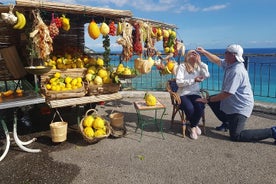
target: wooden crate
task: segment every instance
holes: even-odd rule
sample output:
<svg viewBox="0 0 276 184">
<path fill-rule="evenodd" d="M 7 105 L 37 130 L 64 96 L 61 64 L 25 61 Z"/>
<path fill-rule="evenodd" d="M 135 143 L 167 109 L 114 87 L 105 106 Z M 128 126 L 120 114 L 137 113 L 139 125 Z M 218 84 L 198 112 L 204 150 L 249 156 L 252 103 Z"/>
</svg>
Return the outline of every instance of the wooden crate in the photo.
<svg viewBox="0 0 276 184">
<path fill-rule="evenodd" d="M 87 85 L 87 94 L 88 96 L 95 95 L 108 94 L 117 93 L 120 89 L 120 84 L 111 83 L 109 84 L 97 85 L 93 85 L 91 84 Z"/>
<path fill-rule="evenodd" d="M 44 86 L 43 88 L 45 89 L 43 91 L 45 96 L 47 100 L 53 100 L 64 99 L 71 98 L 82 97 L 86 95 L 86 91 L 84 86 L 84 84 L 81 88 L 72 90 L 59 91 L 55 91 L 47 90 L 48 89 Z"/>
</svg>

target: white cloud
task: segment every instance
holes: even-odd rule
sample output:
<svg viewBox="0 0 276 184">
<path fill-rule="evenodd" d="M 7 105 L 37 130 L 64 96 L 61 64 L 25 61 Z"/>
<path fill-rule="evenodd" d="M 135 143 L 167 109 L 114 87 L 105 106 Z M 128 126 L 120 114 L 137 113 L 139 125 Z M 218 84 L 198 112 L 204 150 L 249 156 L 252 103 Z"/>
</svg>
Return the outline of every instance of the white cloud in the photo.
<svg viewBox="0 0 276 184">
<path fill-rule="evenodd" d="M 142 0 L 138 1 L 134 1 L 129 4 L 131 6 L 141 11 L 152 12 L 162 12 L 174 9 L 175 8 L 175 4 L 176 0 L 171 0 L 155 2 L 150 0 Z"/>
<path fill-rule="evenodd" d="M 221 5 L 215 5 L 208 7 L 202 9 L 202 11 L 215 11 L 219 10 L 224 9 L 228 6 L 228 4 L 225 4 Z"/>
<path fill-rule="evenodd" d="M 195 12 L 201 11 L 200 10 L 200 8 L 195 6 L 196 5 L 188 4 L 190 3 L 186 4 L 185 4 L 179 7 L 176 11 L 178 13 L 180 13 L 184 11 Z"/>
</svg>

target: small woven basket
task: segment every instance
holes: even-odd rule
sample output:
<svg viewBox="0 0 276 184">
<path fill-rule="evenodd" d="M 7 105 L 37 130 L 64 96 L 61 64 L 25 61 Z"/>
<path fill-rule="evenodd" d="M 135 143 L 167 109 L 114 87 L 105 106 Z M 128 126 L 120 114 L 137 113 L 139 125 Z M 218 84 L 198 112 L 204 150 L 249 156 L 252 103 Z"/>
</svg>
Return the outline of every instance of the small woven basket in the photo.
<svg viewBox="0 0 276 184">
<path fill-rule="evenodd" d="M 96 110 L 94 109 L 90 109 L 86 112 L 85 116 L 84 116 L 79 124 L 79 128 L 82 135 L 85 141 L 92 144 L 92 143 L 96 143 L 103 139 L 107 138 L 111 134 L 111 130 L 110 123 L 105 119 L 98 115 Z M 82 125 L 85 118 L 86 117 L 90 115 L 93 115 L 95 117 L 101 117 L 105 122 L 106 131 L 106 135 L 99 136 L 97 137 L 93 137 L 91 138 L 85 135 L 84 130 L 83 125 Z"/>
<path fill-rule="evenodd" d="M 134 68 L 140 72 L 138 73 L 145 74 L 146 74 L 150 72 L 152 67 L 154 64 L 154 62 L 153 61 L 148 59 L 144 59 L 141 57 L 137 58 L 134 61 Z"/>
<path fill-rule="evenodd" d="M 63 120 L 58 110 L 56 110 L 55 115 L 54 113 L 53 119 L 50 124 L 50 126 L 52 142 L 62 142 L 66 141 L 67 137 L 67 131 L 68 123 L 64 121 Z M 54 121 L 56 114 L 58 115 L 61 121 L 54 122 Z"/>
</svg>

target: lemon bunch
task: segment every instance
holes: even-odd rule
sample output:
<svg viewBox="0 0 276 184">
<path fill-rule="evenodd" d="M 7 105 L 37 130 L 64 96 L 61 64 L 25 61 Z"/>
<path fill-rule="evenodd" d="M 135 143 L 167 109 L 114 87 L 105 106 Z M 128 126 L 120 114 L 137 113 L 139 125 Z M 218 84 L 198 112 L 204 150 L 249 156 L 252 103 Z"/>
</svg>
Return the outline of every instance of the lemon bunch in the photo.
<svg viewBox="0 0 276 184">
<path fill-rule="evenodd" d="M 176 38 L 177 36 L 175 31 L 170 29 L 168 30 L 163 30 L 163 43 L 164 51 L 166 54 L 173 53 L 175 52 L 175 48 L 174 45 L 175 47 Z"/>
<path fill-rule="evenodd" d="M 127 65 L 126 67 L 121 63 L 117 66 L 116 70 L 116 74 L 123 75 L 131 75 L 136 74 L 137 71 L 133 68 L 129 68 Z"/>
<path fill-rule="evenodd" d="M 79 68 L 83 68 L 85 67 L 85 63 L 89 62 L 89 61 L 88 57 L 81 56 L 75 57 L 74 57 L 70 54 L 66 54 L 63 56 L 53 56 L 45 62 L 44 61 L 44 66 L 48 66 L 53 68 L 51 69 L 70 69 Z"/>
<path fill-rule="evenodd" d="M 153 95 L 147 92 L 147 94 L 146 92 L 144 98 L 147 106 L 155 106 L 157 101 L 156 97 Z"/>
<path fill-rule="evenodd" d="M 83 129 L 84 134 L 88 137 L 90 138 L 103 136 L 106 135 L 106 131 L 105 120 L 99 116 L 89 115 L 84 118 L 82 123 Z"/>
<path fill-rule="evenodd" d="M 114 73 L 111 67 L 106 67 L 104 62 L 102 58 L 101 57 L 90 59 L 91 62 L 89 62 L 85 65 L 87 68 L 87 72 L 85 76 L 85 80 L 90 84 L 95 85 L 100 85 L 114 83 L 119 83 L 119 80 L 117 75 L 114 75 Z"/>
<path fill-rule="evenodd" d="M 56 72 L 50 79 L 48 83 L 46 85 L 46 89 L 54 91 L 60 91 L 73 90 L 78 89 L 83 87 L 83 82 L 82 77 L 75 77 L 75 78 L 68 76 L 63 77 L 60 72 Z"/>
<path fill-rule="evenodd" d="M 98 67 L 92 66 L 88 68 L 87 73 L 85 76 L 86 81 L 90 84 L 92 84 L 99 85 L 112 83 L 113 81 L 110 70 L 104 67 Z"/>
</svg>

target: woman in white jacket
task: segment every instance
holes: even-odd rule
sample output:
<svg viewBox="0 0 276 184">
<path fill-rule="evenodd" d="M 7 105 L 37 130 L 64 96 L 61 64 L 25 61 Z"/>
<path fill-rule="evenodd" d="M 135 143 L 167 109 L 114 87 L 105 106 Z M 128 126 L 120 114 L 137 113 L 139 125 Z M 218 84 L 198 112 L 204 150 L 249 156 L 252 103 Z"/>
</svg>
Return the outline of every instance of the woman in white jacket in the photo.
<svg viewBox="0 0 276 184">
<path fill-rule="evenodd" d="M 197 102 L 196 99 L 201 98 L 200 93 L 200 84 L 204 79 L 209 77 L 209 73 L 207 65 L 201 61 L 200 55 L 194 50 L 187 51 L 185 58 L 184 63 L 180 64 L 177 69 L 176 76 L 176 82 L 178 86 L 177 92 L 180 96 L 181 100 L 181 109 L 185 111 L 186 118 L 190 123 L 191 128 L 190 129 L 190 137 L 196 140 L 201 133 L 200 127 L 199 129 L 198 125 L 204 111 L 205 105 L 201 102 Z M 182 123 L 185 124 L 185 122 Z"/>
</svg>

